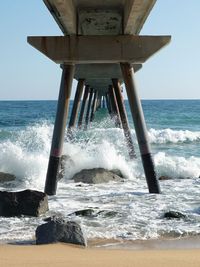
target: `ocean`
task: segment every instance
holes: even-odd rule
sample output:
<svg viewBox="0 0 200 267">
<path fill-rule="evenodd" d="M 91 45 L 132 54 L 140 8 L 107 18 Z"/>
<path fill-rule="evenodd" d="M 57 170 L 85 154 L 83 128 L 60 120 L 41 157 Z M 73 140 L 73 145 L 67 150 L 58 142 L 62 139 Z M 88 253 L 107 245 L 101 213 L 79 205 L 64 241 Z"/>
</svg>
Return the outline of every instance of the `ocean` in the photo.
<svg viewBox="0 0 200 267">
<path fill-rule="evenodd" d="M 0 243 L 17 242 L 28 242 L 33 240 L 36 227 L 42 223 L 45 217 L 62 214 L 66 219 L 74 220 L 81 224 L 84 232 L 88 239 L 100 239 L 115 240 L 122 242 L 140 240 L 174 239 L 192 236 L 198 236 L 200 232 L 200 115 L 200 100 L 143 100 L 142 103 L 148 130 L 149 139 L 158 177 L 163 175 L 171 177 L 171 180 L 160 181 L 162 194 L 149 194 L 141 162 L 131 115 L 127 101 L 125 101 L 129 122 L 137 156 L 138 158 L 130 161 L 122 129 L 114 127 L 114 123 L 110 118 L 105 108 L 96 112 L 94 121 L 87 130 L 74 130 L 74 139 L 69 141 L 66 134 L 63 154 L 70 156 L 71 160 L 66 166 L 64 177 L 58 184 L 57 195 L 49 197 L 50 212 L 38 218 L 34 218 L 25 216 L 9 218 L 0 217 Z M 57 101 L 0 101 L 0 172 L 7 172 L 13 174 L 17 177 L 15 181 L 0 184 L 0 190 L 19 190 L 27 188 L 38 190 L 43 190 L 44 186 L 52 135 Z M 119 169 L 125 177 L 123 184 L 118 182 L 105 184 L 77 186 L 72 179 L 73 175 L 83 169 L 101 167 L 111 170 Z M 186 215 L 185 219 L 168 220 L 163 217 L 164 213 L 170 210 L 182 212 Z M 98 215 L 90 217 L 82 217 L 74 215 L 75 210 L 93 208 Z M 70 102 L 70 111 L 73 102 Z"/>
</svg>

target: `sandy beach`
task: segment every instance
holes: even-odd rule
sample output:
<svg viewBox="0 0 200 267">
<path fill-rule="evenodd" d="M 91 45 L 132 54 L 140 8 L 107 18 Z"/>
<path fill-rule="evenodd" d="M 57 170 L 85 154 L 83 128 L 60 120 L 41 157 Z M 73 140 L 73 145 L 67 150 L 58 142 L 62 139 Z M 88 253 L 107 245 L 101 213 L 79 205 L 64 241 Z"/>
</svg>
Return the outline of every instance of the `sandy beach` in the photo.
<svg viewBox="0 0 200 267">
<path fill-rule="evenodd" d="M 160 267 L 191 267 L 200 266 L 200 249 L 191 249 L 157 250 L 121 250 L 119 249 L 111 250 L 92 248 L 82 248 L 74 246 L 62 244 L 57 244 L 53 245 L 45 245 L 41 246 L 31 245 L 27 246 L 9 245 L 0 245 L 0 267 L 9 267 L 13 266 L 18 267 L 23 267 L 27 266 L 32 267 L 38 266 L 49 267 L 73 266 L 74 267 L 94 267 L 92 266 L 101 267 L 130 267 L 134 266 L 141 267 L 153 266 Z"/>
</svg>

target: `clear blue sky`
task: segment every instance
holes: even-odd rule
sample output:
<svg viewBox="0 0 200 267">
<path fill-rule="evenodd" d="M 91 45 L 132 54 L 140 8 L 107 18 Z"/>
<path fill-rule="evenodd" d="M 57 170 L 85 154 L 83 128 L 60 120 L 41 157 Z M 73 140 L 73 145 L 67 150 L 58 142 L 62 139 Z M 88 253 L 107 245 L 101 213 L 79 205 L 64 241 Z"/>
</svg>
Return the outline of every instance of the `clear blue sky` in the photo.
<svg viewBox="0 0 200 267">
<path fill-rule="evenodd" d="M 200 0 L 158 0 L 146 22 L 141 34 L 148 35 L 172 35 L 172 39 L 171 43 L 145 63 L 142 70 L 136 74 L 137 83 L 140 96 L 144 99 L 190 99 L 200 99 Z M 61 32 L 45 6 L 42 0 L 6 0 L 1 3 L 0 30 L 1 37 L 0 46 L 0 100 L 57 99 L 59 88 L 61 72 L 60 67 L 26 43 L 26 39 L 28 35 L 61 35 Z"/>
</svg>

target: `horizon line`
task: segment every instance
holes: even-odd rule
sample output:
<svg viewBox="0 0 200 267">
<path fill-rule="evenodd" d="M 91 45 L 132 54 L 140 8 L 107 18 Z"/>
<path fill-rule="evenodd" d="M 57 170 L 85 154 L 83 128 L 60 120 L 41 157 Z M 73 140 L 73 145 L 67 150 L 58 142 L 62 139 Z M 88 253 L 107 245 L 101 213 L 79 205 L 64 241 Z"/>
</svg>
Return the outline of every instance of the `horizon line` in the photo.
<svg viewBox="0 0 200 267">
<path fill-rule="evenodd" d="M 168 100 L 200 100 L 200 98 L 141 98 L 142 101 L 153 101 Z M 11 101 L 9 102 L 14 101 L 58 101 L 58 99 L 0 99 L 0 102 L 7 101 Z M 124 98 L 124 100 L 128 100 L 128 98 Z M 70 100 L 75 100 L 72 98 L 70 98 Z"/>
</svg>

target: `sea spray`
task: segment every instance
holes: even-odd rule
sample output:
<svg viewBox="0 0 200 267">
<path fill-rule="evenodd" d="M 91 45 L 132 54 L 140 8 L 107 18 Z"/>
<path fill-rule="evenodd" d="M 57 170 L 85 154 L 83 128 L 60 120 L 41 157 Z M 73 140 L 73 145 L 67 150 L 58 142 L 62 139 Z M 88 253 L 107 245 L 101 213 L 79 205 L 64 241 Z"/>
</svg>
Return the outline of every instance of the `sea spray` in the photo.
<svg viewBox="0 0 200 267">
<path fill-rule="evenodd" d="M 85 145 L 83 148 L 81 144 L 75 144 L 65 143 L 64 150 L 64 154 L 69 155 L 73 162 L 70 167 L 66 161 L 65 172 L 65 178 L 70 179 L 75 174 L 83 169 L 100 168 L 104 168 L 109 170 L 118 169 L 122 172 L 123 176 L 127 178 L 132 177 L 136 177 L 135 171 L 136 161 L 131 164 L 128 164 L 129 161 L 115 149 L 115 146 L 107 141 L 103 141 L 99 143 L 90 143 Z"/>
<path fill-rule="evenodd" d="M 155 155 L 155 161 L 156 167 L 160 176 L 163 175 L 171 177 L 175 179 L 176 178 L 198 178 L 200 175 L 200 158 L 194 157 L 193 156 L 188 158 L 172 156 L 167 156 L 165 152 L 160 152 Z"/>
<path fill-rule="evenodd" d="M 111 128 L 94 128 L 87 131 L 74 131 L 74 139 L 72 142 L 68 140 L 66 134 L 63 153 L 70 156 L 74 164 L 69 165 L 66 161 L 65 175 L 65 179 L 70 179 L 76 173 L 83 169 L 94 168 L 101 167 L 110 170 L 118 168 L 127 179 L 136 179 L 144 176 L 139 153 L 136 143 L 134 132 L 133 137 L 137 153 L 137 160 L 129 160 L 128 153 L 125 143 L 123 132 L 121 129 Z M 52 124 L 45 123 L 29 126 L 16 133 L 12 133 L 12 137 L 2 141 L 0 144 L 1 155 L 0 153 L 0 171 L 12 173 L 16 175 L 21 182 L 23 181 L 24 185 L 34 187 L 41 189 L 44 183 L 48 161 L 52 134 L 53 128 Z M 167 175 L 173 178 L 197 178 L 200 174 L 200 158 L 192 156 L 188 157 L 171 155 L 167 152 L 159 152 L 159 147 L 156 147 L 157 152 L 153 153 L 157 171 L 159 175 Z M 158 135 L 158 145 L 160 142 L 160 131 L 153 130 L 154 135 L 153 142 L 151 137 L 150 140 L 153 144 L 155 141 L 155 136 Z M 169 142 L 169 138 L 165 138 L 165 143 Z M 152 133 L 152 128 L 149 132 L 150 138 Z M 173 135 L 173 129 L 169 132 Z M 189 135 L 193 134 L 189 131 Z M 164 142 L 162 139 L 162 145 Z"/>
</svg>

